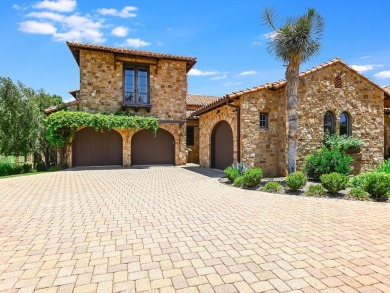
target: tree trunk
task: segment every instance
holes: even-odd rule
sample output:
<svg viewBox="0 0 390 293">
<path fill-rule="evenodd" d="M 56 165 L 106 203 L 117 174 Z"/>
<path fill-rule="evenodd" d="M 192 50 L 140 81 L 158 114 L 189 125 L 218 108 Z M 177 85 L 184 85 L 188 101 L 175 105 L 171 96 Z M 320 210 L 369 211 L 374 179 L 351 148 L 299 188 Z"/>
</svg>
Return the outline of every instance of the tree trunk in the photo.
<svg viewBox="0 0 390 293">
<path fill-rule="evenodd" d="M 286 78 L 287 82 L 286 89 L 287 109 L 288 119 L 288 174 L 296 172 L 297 143 L 297 131 L 298 127 L 297 114 L 296 110 L 297 108 L 297 99 L 298 93 L 299 77 L 300 55 L 298 54 L 291 57 L 288 65 L 286 71 Z"/>
</svg>

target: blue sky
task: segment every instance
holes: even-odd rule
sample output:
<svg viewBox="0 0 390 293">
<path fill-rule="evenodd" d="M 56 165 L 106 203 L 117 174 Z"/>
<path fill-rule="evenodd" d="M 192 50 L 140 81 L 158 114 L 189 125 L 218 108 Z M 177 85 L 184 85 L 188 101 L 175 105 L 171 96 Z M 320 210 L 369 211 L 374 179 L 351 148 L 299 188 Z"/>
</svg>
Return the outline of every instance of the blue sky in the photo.
<svg viewBox="0 0 390 293">
<path fill-rule="evenodd" d="M 349 0 L 340 1 L 330 0 L 299 1 L 283 0 L 248 0 L 236 1 L 230 0 L 198 1 L 174 0 L 115 1 L 101 0 L 39 0 L 35 1 L 1 0 L 0 9 L 0 76 L 10 77 L 15 81 L 19 80 L 28 86 L 61 95 L 65 101 L 72 98 L 67 91 L 79 87 L 79 69 L 65 42 L 66 40 L 126 47 L 143 50 L 197 57 L 198 62 L 188 79 L 189 93 L 221 95 L 284 78 L 285 66 L 268 54 L 266 48 L 268 28 L 261 25 L 260 15 L 264 7 L 274 7 L 280 18 L 302 14 L 309 7 L 315 8 L 325 19 L 325 27 L 320 54 L 301 66 L 303 70 L 337 57 L 351 65 L 381 86 L 390 85 L 390 38 L 389 21 L 390 1 L 381 0 L 368 3 Z"/>
</svg>

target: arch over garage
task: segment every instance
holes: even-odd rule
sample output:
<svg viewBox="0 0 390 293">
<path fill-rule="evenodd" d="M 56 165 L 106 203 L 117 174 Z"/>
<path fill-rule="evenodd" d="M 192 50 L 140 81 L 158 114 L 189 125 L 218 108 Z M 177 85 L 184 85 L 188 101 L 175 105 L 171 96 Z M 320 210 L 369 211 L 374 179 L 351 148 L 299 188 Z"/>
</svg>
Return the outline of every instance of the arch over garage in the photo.
<svg viewBox="0 0 390 293">
<path fill-rule="evenodd" d="M 211 137 L 211 168 L 221 169 L 222 170 L 229 166 L 233 164 L 233 134 L 231 126 L 228 122 L 223 120 L 219 122 L 214 126 Z"/>
<path fill-rule="evenodd" d="M 132 165 L 139 165 L 162 164 L 175 164 L 175 143 L 174 136 L 169 132 L 163 129 L 159 128 L 155 136 L 152 130 L 141 130 L 137 132 L 132 136 L 131 143 L 131 157 Z"/>
<path fill-rule="evenodd" d="M 97 131 L 92 128 L 86 127 L 76 132 L 75 137 L 72 142 L 72 163 L 73 167 L 80 166 L 94 166 L 117 165 L 123 165 L 123 146 L 122 137 L 116 130 L 109 130 Z"/>
</svg>

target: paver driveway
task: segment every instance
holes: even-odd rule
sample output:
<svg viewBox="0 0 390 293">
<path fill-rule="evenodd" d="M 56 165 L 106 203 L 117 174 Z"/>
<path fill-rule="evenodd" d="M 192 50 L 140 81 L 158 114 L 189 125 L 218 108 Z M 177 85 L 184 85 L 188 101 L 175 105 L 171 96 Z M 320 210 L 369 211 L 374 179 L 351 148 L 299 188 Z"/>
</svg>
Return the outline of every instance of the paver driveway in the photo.
<svg viewBox="0 0 390 293">
<path fill-rule="evenodd" d="M 390 292 L 390 205 L 384 204 L 266 194 L 256 191 L 247 191 L 221 185 L 215 179 L 178 167 L 153 167 L 145 169 L 128 169 L 69 171 L 0 180 L 0 291 L 39 292 L 108 292 L 112 291 L 133 292 L 260 292 L 264 291 L 327 292 Z"/>
</svg>

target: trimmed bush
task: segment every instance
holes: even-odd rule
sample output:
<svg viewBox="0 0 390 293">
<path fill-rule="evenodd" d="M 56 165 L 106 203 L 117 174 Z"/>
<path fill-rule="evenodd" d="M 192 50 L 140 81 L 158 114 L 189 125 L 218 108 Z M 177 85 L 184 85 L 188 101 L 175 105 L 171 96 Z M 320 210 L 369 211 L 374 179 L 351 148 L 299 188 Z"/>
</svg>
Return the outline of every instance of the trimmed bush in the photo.
<svg viewBox="0 0 390 293">
<path fill-rule="evenodd" d="M 317 195 L 319 196 L 323 196 L 327 193 L 326 192 L 322 185 L 318 185 L 316 184 L 314 185 L 309 185 L 308 189 L 305 193 L 306 195 L 313 196 Z"/>
<path fill-rule="evenodd" d="M 333 173 L 321 175 L 320 179 L 323 187 L 328 190 L 331 194 L 336 194 L 341 190 L 345 189 L 347 186 L 348 180 L 346 176 L 342 174 L 335 172 L 333 172 Z"/>
<path fill-rule="evenodd" d="M 42 163 L 37 163 L 35 168 L 36 168 L 37 171 L 40 172 L 46 171 L 46 165 Z"/>
<path fill-rule="evenodd" d="M 385 173 L 381 172 L 374 172 L 372 173 L 367 173 L 371 175 L 368 175 L 366 183 L 364 187 L 364 190 L 369 193 L 372 198 L 378 199 L 383 196 L 390 197 L 390 174 Z"/>
<path fill-rule="evenodd" d="M 384 163 L 380 165 L 376 168 L 376 172 L 381 172 L 385 173 L 390 174 L 390 159 L 389 159 L 384 162 Z M 390 147 L 389 148 L 390 150 Z"/>
<path fill-rule="evenodd" d="M 243 176 L 243 183 L 245 187 L 254 187 L 258 185 L 263 177 L 263 173 L 261 168 L 254 168 L 246 171 Z"/>
<path fill-rule="evenodd" d="M 237 187 L 243 187 L 244 185 L 244 176 L 241 176 L 237 177 L 234 181 L 233 185 Z"/>
<path fill-rule="evenodd" d="M 341 147 L 335 146 L 329 149 L 323 145 L 322 149 L 314 151 L 313 153 L 305 157 L 303 169 L 309 178 L 312 178 L 317 180 L 324 174 L 328 174 L 334 172 L 340 173 L 341 174 L 348 175 L 352 169 L 350 165 L 353 161 L 352 157 L 345 154 L 345 151 L 341 150 Z"/>
<path fill-rule="evenodd" d="M 360 189 L 365 190 L 368 183 L 369 178 L 371 175 L 371 173 L 361 173 L 350 178 L 348 182 L 348 186 L 354 188 L 358 188 Z"/>
<path fill-rule="evenodd" d="M 283 186 L 279 183 L 274 181 L 269 181 L 271 182 L 267 182 L 261 189 L 261 191 L 272 193 L 277 193 L 282 191 L 283 190 Z"/>
<path fill-rule="evenodd" d="M 229 167 L 227 167 L 224 171 L 225 174 L 228 179 L 232 182 L 234 182 L 236 178 L 240 176 L 240 175 L 239 171 L 235 168 L 231 166 Z"/>
<path fill-rule="evenodd" d="M 349 196 L 358 200 L 369 200 L 370 198 L 368 193 L 362 189 L 358 188 L 352 188 L 349 192 L 348 194 Z"/>
<path fill-rule="evenodd" d="M 302 172 L 299 171 L 288 175 L 286 179 L 286 184 L 292 191 L 296 191 L 301 188 L 306 184 L 307 180 L 307 176 Z"/>
</svg>

